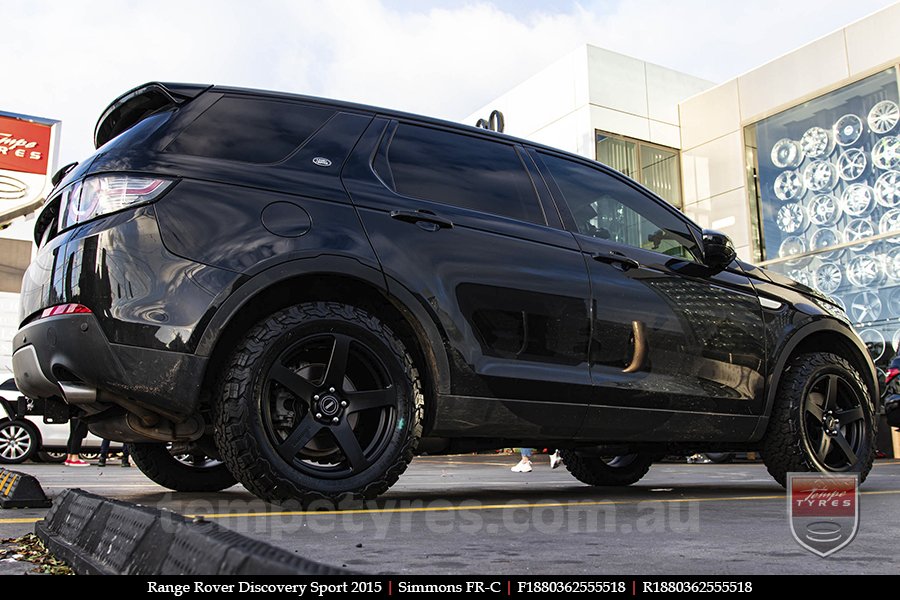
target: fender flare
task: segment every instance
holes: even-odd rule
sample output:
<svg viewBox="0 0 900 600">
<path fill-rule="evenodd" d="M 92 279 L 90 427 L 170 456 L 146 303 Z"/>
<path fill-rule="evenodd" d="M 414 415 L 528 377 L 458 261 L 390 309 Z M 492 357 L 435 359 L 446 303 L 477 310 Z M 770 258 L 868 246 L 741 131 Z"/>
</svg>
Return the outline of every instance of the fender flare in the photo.
<svg viewBox="0 0 900 600">
<path fill-rule="evenodd" d="M 860 373 L 868 387 L 877 413 L 880 401 L 877 375 L 873 364 L 869 357 L 867 348 L 851 329 L 839 321 L 830 318 L 816 320 L 801 327 L 790 336 L 780 351 L 778 360 L 771 370 L 768 379 L 766 398 L 761 422 L 752 438 L 759 439 L 764 435 L 771 412 L 773 408 L 779 384 L 789 358 L 800 344 L 814 334 L 825 332 L 838 334 L 846 340 L 858 354 L 856 363 L 862 363 L 866 365 L 866 369 Z"/>
<path fill-rule="evenodd" d="M 392 285 L 389 290 L 383 274 L 380 269 L 365 264 L 354 258 L 335 255 L 321 255 L 278 264 L 250 277 L 239 280 L 238 287 L 229 293 L 221 303 L 205 328 L 194 353 L 205 358 L 211 356 L 219 338 L 232 320 L 252 299 L 272 286 L 298 276 L 323 275 L 337 275 L 359 280 L 374 287 L 410 321 L 421 343 L 423 352 L 433 371 L 432 376 L 435 393 L 449 393 L 450 369 L 444 342 L 445 338 L 432 315 L 414 295 L 401 285 Z"/>
</svg>

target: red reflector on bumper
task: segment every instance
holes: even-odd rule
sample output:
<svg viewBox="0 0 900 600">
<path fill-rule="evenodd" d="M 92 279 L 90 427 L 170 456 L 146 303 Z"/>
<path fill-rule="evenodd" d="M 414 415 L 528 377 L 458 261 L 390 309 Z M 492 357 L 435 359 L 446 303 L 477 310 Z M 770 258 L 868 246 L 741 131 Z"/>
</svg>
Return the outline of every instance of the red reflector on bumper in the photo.
<svg viewBox="0 0 900 600">
<path fill-rule="evenodd" d="M 48 308 L 43 310 L 40 317 L 41 318 L 66 314 L 78 314 L 89 313 L 93 312 L 87 307 L 79 304 L 71 304 L 63 304 Z"/>
</svg>

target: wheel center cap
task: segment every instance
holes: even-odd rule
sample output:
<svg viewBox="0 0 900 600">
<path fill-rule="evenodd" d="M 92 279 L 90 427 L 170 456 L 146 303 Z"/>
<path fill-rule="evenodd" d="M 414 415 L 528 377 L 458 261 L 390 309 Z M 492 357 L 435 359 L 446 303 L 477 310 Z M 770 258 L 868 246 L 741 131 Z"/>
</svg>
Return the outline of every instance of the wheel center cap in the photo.
<svg viewBox="0 0 900 600">
<path fill-rule="evenodd" d="M 338 414 L 341 406 L 339 400 L 334 396 L 329 394 L 321 397 L 318 402 L 318 412 L 327 417 L 332 417 Z"/>
<path fill-rule="evenodd" d="M 834 417 L 830 415 L 826 415 L 823 422 L 824 428 L 827 432 L 830 432 L 836 429 L 836 421 Z"/>
</svg>

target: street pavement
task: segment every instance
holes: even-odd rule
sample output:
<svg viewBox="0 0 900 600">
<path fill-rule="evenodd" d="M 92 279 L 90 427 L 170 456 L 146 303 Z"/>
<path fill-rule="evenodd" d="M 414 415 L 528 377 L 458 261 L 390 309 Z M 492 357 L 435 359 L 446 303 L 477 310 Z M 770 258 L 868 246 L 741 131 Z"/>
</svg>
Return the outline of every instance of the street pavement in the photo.
<svg viewBox="0 0 900 600">
<path fill-rule="evenodd" d="M 850 545 L 825 560 L 802 549 L 793 538 L 788 525 L 785 494 L 759 463 L 711 464 L 660 463 L 638 484 L 625 488 L 592 488 L 581 484 L 562 467 L 551 471 L 546 456 L 536 456 L 534 472 L 521 474 L 509 471 L 519 456 L 419 457 L 393 488 L 375 503 L 342 511 L 316 505 L 305 511 L 292 511 L 261 502 L 240 486 L 215 494 L 173 493 L 151 482 L 137 470 L 112 466 L 76 469 L 55 465 L 29 464 L 14 467 L 36 476 L 51 496 L 65 488 L 78 487 L 97 494 L 204 518 L 317 561 L 365 573 L 429 574 L 768 574 L 791 573 L 826 574 L 897 573 L 900 569 L 900 460 L 879 461 L 861 490 L 859 534 Z M 29 533 L 47 510 L 0 510 L 0 539 Z M 0 573 L 11 570 L 0 564 Z"/>
</svg>

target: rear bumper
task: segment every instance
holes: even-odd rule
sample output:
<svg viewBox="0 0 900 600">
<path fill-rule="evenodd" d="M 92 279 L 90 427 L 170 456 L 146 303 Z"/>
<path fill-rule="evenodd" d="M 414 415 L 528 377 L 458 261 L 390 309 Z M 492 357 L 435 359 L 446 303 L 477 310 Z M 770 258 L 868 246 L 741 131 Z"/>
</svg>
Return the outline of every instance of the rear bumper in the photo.
<svg viewBox="0 0 900 600">
<path fill-rule="evenodd" d="M 16 383 L 22 393 L 31 398 L 61 398 L 73 406 L 93 404 L 123 398 L 159 413 L 176 418 L 185 417 L 195 412 L 198 406 L 200 386 L 207 359 L 190 354 L 159 350 L 109 343 L 94 314 L 69 314 L 36 320 L 21 328 L 13 339 L 13 367 Z"/>
</svg>

